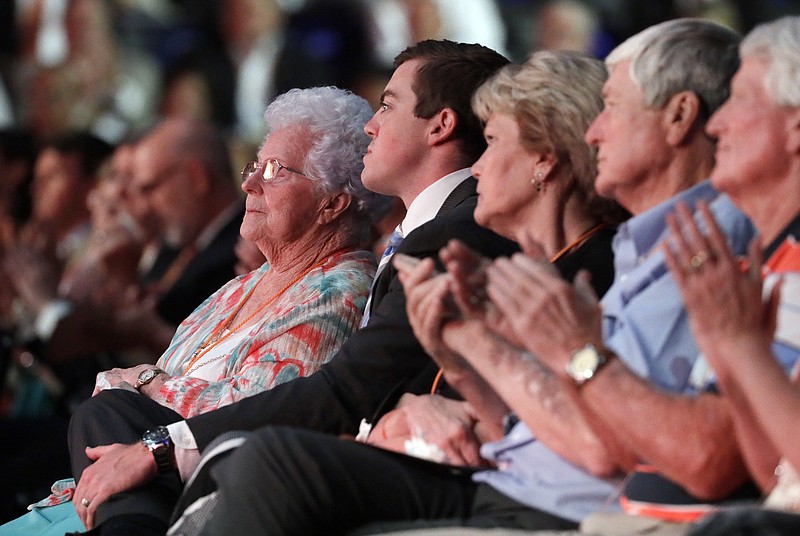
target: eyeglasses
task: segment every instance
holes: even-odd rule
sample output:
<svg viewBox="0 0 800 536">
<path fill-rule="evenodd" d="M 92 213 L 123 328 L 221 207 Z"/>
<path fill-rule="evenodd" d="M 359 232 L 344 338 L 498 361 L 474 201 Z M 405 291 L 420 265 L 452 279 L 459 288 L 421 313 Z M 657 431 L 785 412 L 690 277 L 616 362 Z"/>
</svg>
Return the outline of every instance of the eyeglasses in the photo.
<svg viewBox="0 0 800 536">
<path fill-rule="evenodd" d="M 260 177 L 263 182 L 269 182 L 276 178 L 279 172 L 283 170 L 301 175 L 306 176 L 303 172 L 283 165 L 275 158 L 265 160 L 262 165 L 255 161 L 251 161 L 245 165 L 241 172 L 241 177 L 243 182 L 247 180 L 251 175 L 263 167 L 263 170 Z"/>
</svg>

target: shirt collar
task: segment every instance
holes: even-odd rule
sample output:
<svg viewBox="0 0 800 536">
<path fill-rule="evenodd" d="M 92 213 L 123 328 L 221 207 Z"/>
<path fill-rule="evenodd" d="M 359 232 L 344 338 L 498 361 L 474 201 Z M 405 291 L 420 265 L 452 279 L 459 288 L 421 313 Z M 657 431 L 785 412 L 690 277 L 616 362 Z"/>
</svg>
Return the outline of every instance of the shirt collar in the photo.
<svg viewBox="0 0 800 536">
<path fill-rule="evenodd" d="M 418 227 L 431 220 L 435 217 L 445 201 L 455 188 L 470 176 L 470 168 L 465 168 L 448 174 L 427 187 L 412 201 L 403 220 L 398 227 L 401 233 L 405 237 Z"/>
<path fill-rule="evenodd" d="M 790 236 L 795 240 L 800 239 L 800 213 L 794 217 L 794 218 L 765 249 L 763 253 L 763 259 L 769 259 L 782 243 Z"/>
<path fill-rule="evenodd" d="M 648 255 L 656 245 L 660 243 L 665 233 L 666 223 L 666 216 L 673 211 L 676 205 L 682 202 L 692 208 L 700 200 L 711 201 L 720 194 L 711 184 L 710 181 L 706 180 L 681 192 L 644 212 L 631 218 L 622 224 L 618 233 L 619 240 L 628 240 L 632 242 L 638 259 Z"/>
</svg>

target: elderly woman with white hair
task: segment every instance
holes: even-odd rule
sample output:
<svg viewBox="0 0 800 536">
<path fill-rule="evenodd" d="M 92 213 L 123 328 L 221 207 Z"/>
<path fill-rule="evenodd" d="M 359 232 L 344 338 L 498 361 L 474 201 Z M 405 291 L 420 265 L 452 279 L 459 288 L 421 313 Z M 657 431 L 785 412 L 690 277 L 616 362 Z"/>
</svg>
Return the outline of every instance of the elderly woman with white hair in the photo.
<svg viewBox="0 0 800 536">
<path fill-rule="evenodd" d="M 753 478 L 768 495 L 764 509 L 739 511 L 709 518 L 695 529 L 695 534 L 800 534 L 800 440 L 795 428 L 800 412 L 800 368 L 788 376 L 785 371 L 800 350 L 797 312 L 800 308 L 800 248 L 795 241 L 800 235 L 800 90 L 797 81 L 800 70 L 800 17 L 792 15 L 757 27 L 740 44 L 741 65 L 733 80 L 731 97 L 710 119 L 707 132 L 718 139 L 717 161 L 710 180 L 750 217 L 760 233 L 760 243 L 752 247 L 747 270 L 742 270 L 740 260 L 731 254 L 708 210 L 705 219 L 714 232 L 705 237 L 683 211 L 678 214 L 672 226 L 676 245 L 666 251 L 670 268 L 682 292 L 700 349 L 715 372 L 718 387 L 731 403 L 737 439 Z"/>
<path fill-rule="evenodd" d="M 98 376 L 96 391 L 125 384 L 186 418 L 226 405 L 291 379 L 311 374 L 327 361 L 358 325 L 373 278 L 374 257 L 364 249 L 370 217 L 386 199 L 367 190 L 359 179 L 369 138 L 362 131 L 372 112 L 365 100 L 335 87 L 288 91 L 274 100 L 264 112 L 268 133 L 256 159 L 242 169 L 242 188 L 247 196 L 241 235 L 256 244 L 267 260 L 261 267 L 228 283 L 208 299 L 183 322 L 157 364 L 111 370 Z"/>
</svg>

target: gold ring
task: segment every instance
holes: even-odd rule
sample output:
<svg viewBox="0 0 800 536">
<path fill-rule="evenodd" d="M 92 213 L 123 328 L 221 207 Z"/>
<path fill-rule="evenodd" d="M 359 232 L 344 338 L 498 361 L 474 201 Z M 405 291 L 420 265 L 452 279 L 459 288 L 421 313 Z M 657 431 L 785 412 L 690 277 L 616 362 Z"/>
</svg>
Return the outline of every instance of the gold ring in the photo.
<svg viewBox="0 0 800 536">
<path fill-rule="evenodd" d="M 82 506 L 86 507 L 87 509 L 90 505 L 91 501 L 84 497 L 81 501 Z"/>
<path fill-rule="evenodd" d="M 690 262 L 691 268 L 694 270 L 698 270 L 709 258 L 708 252 L 704 251 L 700 251 L 691 257 Z"/>
</svg>

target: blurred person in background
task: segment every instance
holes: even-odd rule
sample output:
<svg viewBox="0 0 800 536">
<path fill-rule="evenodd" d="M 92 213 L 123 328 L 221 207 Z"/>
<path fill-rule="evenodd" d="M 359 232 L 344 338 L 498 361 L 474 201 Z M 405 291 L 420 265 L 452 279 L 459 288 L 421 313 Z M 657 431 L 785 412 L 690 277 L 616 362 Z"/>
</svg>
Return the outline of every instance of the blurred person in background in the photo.
<svg viewBox="0 0 800 536">
<path fill-rule="evenodd" d="M 219 132 L 207 123 L 183 119 L 162 122 L 134 145 L 115 155 L 116 171 L 123 172 L 118 184 L 109 183 L 104 194 L 97 190 L 94 200 L 98 226 L 95 254 L 105 265 L 93 268 L 115 272 L 119 286 L 111 285 L 104 296 L 100 283 L 88 289 L 104 297 L 98 300 L 84 295 L 91 270 L 84 273 L 83 282 L 73 281 L 74 294 L 49 291 L 39 285 L 29 285 L 28 292 L 37 294 L 38 316 L 45 316 L 37 335 L 42 357 L 51 364 L 73 370 L 77 368 L 73 361 L 89 356 L 123 350 L 140 349 L 139 361 L 152 363 L 168 344 L 178 323 L 215 290 L 234 276 L 235 255 L 234 250 L 243 213 L 242 201 L 233 181 L 227 145 Z M 146 260 L 141 273 L 136 269 L 143 255 L 145 242 L 159 249 L 152 260 Z M 109 202 L 116 204 L 119 213 L 109 220 Z M 84 384 L 79 400 L 91 393 Z M 119 249 L 112 248 L 112 237 L 119 239 Z"/>
<path fill-rule="evenodd" d="M 3 473 L 27 467 L 30 471 L 0 498 L 0 510 L 5 516 L 16 492 L 43 489 L 64 464 L 66 452 L 54 451 L 47 459 L 33 465 L 21 463 L 20 454 L 25 451 L 16 440 L 31 437 L 46 430 L 63 441 L 66 433 L 66 420 L 63 415 L 51 418 L 56 410 L 53 393 L 60 395 L 63 391 L 62 379 L 36 365 L 40 355 L 37 339 L 49 329 L 48 320 L 40 315 L 47 303 L 46 296 L 57 296 L 77 266 L 85 259 L 91 227 L 86 200 L 112 150 L 110 145 L 85 132 L 71 132 L 44 142 L 35 164 L 35 175 L 31 186 L 32 206 L 31 216 L 16 235 L 8 236 L 2 259 L 3 274 L 6 284 L 1 289 L 10 294 L 12 308 L 8 317 L 9 351 L 5 356 L 9 368 L 3 378 L 7 406 L 2 416 L 14 419 L 3 419 L 3 436 L 16 439 L 4 442 Z"/>
<path fill-rule="evenodd" d="M 101 167 L 112 153 L 113 147 L 93 135 L 83 132 L 74 132 L 58 136 L 44 143 L 36 161 L 34 179 L 31 186 L 32 210 L 30 219 L 6 249 L 3 263 L 20 303 L 21 309 L 20 327 L 27 330 L 26 322 L 37 317 L 44 304 L 41 293 L 56 293 L 59 283 L 69 277 L 69 272 L 85 255 L 91 228 L 87 197 L 98 181 Z"/>
<path fill-rule="evenodd" d="M 32 133 L 28 129 L 14 128 L 0 129 L 0 221 L 0 225 L 3 229 L 1 236 L 6 237 L 0 240 L 0 244 L 4 244 L 9 235 L 16 235 L 31 215 L 31 184 L 33 180 L 35 163 L 38 151 L 38 144 Z"/>
<path fill-rule="evenodd" d="M 126 54 L 112 25 L 111 4 L 102 0 L 33 0 L 18 4 L 18 19 L 20 42 L 19 66 L 16 83 L 20 87 L 21 117 L 41 137 L 50 136 L 68 129 L 83 129 L 98 133 L 106 140 L 120 141 L 133 125 L 139 125 L 151 116 L 157 75 L 145 54 Z"/>
</svg>

